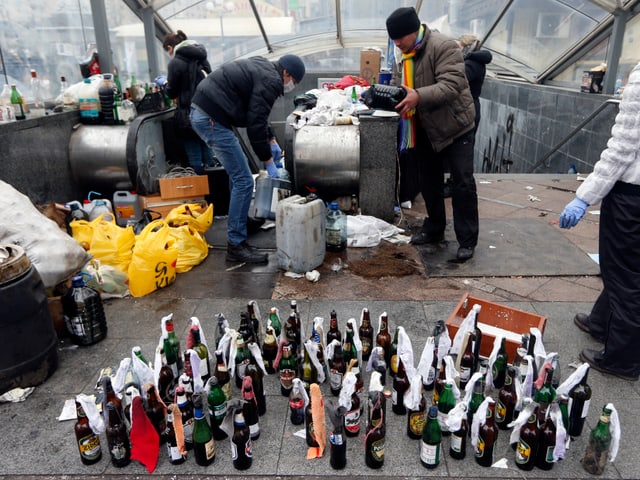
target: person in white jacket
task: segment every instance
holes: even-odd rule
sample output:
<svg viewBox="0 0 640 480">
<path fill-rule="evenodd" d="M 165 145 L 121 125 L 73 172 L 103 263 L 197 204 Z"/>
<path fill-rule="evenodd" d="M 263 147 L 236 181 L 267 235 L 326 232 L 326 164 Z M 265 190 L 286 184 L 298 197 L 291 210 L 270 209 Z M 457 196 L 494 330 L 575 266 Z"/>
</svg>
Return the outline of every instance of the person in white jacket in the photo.
<svg viewBox="0 0 640 480">
<path fill-rule="evenodd" d="M 560 216 L 560 228 L 570 228 L 576 225 L 584 215 L 587 207 L 601 202 L 601 210 L 599 230 L 599 249 L 600 265 L 604 288 L 589 315 L 577 314 L 574 321 L 578 327 L 604 343 L 603 350 L 584 349 L 579 358 L 598 371 L 632 381 L 637 381 L 640 374 L 640 356 L 636 353 L 640 340 L 640 63 L 631 71 L 607 146 L 594 166 L 594 170 L 577 190 L 575 198 L 566 205 Z"/>
</svg>

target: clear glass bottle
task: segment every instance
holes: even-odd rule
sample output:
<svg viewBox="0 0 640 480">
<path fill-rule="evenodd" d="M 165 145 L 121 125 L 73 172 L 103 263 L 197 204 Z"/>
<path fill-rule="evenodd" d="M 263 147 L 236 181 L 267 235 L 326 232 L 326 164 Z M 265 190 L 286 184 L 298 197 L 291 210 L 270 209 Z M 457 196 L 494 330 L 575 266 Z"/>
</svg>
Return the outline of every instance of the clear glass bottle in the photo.
<svg viewBox="0 0 640 480">
<path fill-rule="evenodd" d="M 30 81 L 31 97 L 32 95 L 33 105 L 30 110 L 31 116 L 35 118 L 45 116 L 45 106 L 44 99 L 43 86 L 39 78 L 38 78 L 36 70 L 32 69 L 30 71 L 31 76 Z"/>
<path fill-rule="evenodd" d="M 337 202 L 332 202 L 330 205 L 326 215 L 325 231 L 326 249 L 333 252 L 340 252 L 345 250 L 347 245 L 347 222 L 346 215 L 340 210 Z"/>
</svg>

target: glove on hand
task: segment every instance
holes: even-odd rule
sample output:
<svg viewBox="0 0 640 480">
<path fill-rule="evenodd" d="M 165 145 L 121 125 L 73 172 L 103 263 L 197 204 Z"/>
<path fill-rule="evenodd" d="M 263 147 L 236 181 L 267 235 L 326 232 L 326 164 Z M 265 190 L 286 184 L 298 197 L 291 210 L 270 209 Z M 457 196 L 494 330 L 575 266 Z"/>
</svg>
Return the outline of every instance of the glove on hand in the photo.
<svg viewBox="0 0 640 480">
<path fill-rule="evenodd" d="M 576 197 L 569 203 L 565 207 L 563 211 L 560 216 L 559 223 L 560 228 L 570 228 L 576 226 L 580 219 L 585 215 L 586 209 L 589 205 L 578 197 Z"/>
<path fill-rule="evenodd" d="M 267 162 L 269 163 L 265 163 L 265 168 L 270 178 L 279 178 L 279 175 L 278 170 L 274 162 Z"/>
<path fill-rule="evenodd" d="M 282 157 L 282 151 L 280 147 L 277 143 L 273 143 L 271 145 L 270 144 L 273 161 L 276 165 L 277 164 L 279 163 Z"/>
<path fill-rule="evenodd" d="M 154 80 L 157 85 L 162 88 L 167 84 L 167 77 L 162 75 L 158 75 Z"/>
</svg>

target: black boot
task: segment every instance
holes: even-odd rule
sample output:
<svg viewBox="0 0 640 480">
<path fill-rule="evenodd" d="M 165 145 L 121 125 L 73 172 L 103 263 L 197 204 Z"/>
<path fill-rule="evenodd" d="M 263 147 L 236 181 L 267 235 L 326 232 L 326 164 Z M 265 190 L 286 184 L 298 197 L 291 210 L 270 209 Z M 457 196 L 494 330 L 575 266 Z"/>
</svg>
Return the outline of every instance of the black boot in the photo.
<svg viewBox="0 0 640 480">
<path fill-rule="evenodd" d="M 228 244 L 227 249 L 226 260 L 232 262 L 255 263 L 268 263 L 268 254 L 257 252 L 254 248 L 250 246 L 245 241 L 237 245 Z"/>
</svg>

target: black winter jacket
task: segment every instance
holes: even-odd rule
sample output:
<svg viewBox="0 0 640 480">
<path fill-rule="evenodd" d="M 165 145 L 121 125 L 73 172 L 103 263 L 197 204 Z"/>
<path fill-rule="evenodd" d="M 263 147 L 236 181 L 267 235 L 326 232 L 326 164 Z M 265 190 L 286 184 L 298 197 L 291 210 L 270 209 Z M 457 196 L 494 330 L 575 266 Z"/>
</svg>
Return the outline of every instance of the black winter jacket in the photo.
<svg viewBox="0 0 640 480">
<path fill-rule="evenodd" d="M 229 128 L 234 127 L 246 128 L 248 137 L 255 153 L 259 160 L 264 162 L 271 158 L 270 140 L 271 136 L 268 122 L 271 110 L 277 98 L 284 93 L 282 68 L 263 57 L 253 57 L 226 63 L 212 73 L 198 85 L 192 103 L 209 115 L 213 120 Z"/>
<path fill-rule="evenodd" d="M 486 50 L 480 50 L 468 53 L 464 58 L 465 64 L 465 71 L 466 75 L 474 102 L 475 108 L 475 125 L 477 130 L 480 120 L 480 104 L 479 99 L 486 72 L 486 65 L 492 61 L 492 55 L 490 51 Z"/>
<path fill-rule="evenodd" d="M 190 124 L 189 117 L 191 105 L 191 101 L 197 85 L 204 78 L 203 69 L 208 75 L 211 71 L 211 67 L 207 59 L 206 49 L 201 45 L 191 41 L 185 41 L 178 45 L 174 52 L 174 56 L 168 64 L 168 70 L 166 92 L 170 98 L 177 99 L 177 105 L 175 115 L 176 126 L 180 129 L 190 129 Z"/>
</svg>

